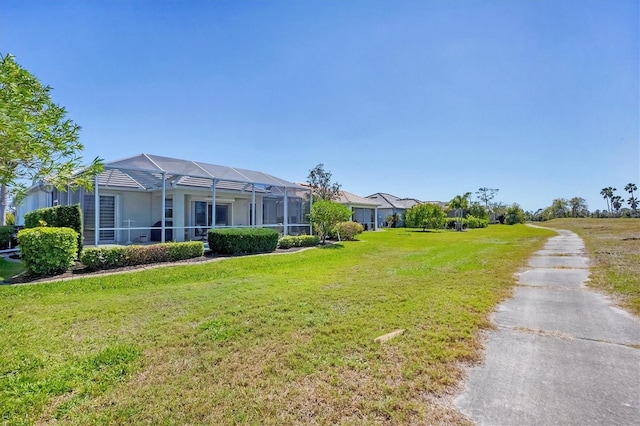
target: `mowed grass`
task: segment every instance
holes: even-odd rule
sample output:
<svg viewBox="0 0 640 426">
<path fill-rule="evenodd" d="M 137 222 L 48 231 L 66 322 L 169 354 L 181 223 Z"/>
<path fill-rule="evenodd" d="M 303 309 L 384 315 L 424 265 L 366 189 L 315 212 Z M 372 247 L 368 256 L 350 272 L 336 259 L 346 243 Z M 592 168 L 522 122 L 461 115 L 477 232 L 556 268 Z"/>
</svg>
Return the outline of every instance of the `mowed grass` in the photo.
<svg viewBox="0 0 640 426">
<path fill-rule="evenodd" d="M 554 231 L 517 225 L 459 232 L 417 232 L 401 229 L 361 234 L 360 240 L 291 254 L 242 257 L 203 264 L 177 266 L 131 273 L 33 285 L 0 287 L 0 419 L 8 424 L 61 422 L 67 424 L 463 424 L 467 421 L 445 401 L 461 378 L 464 363 L 479 361 L 480 331 L 492 327 L 487 315 L 498 302 L 508 296 L 515 282 L 513 275 Z M 406 329 L 404 334 L 381 345 L 373 338 L 397 329 Z"/>
<path fill-rule="evenodd" d="M 621 305 L 636 315 L 640 317 L 640 219 L 619 218 L 617 219 L 558 219 L 542 223 L 541 226 L 571 230 L 582 237 L 591 258 L 594 263 L 591 270 L 589 286 L 602 290 L 614 296 L 620 301 Z"/>
<path fill-rule="evenodd" d="M 18 262 L 14 262 L 5 260 L 4 258 L 0 256 L 0 282 L 7 279 L 10 279 L 24 270 L 22 263 Z"/>
</svg>

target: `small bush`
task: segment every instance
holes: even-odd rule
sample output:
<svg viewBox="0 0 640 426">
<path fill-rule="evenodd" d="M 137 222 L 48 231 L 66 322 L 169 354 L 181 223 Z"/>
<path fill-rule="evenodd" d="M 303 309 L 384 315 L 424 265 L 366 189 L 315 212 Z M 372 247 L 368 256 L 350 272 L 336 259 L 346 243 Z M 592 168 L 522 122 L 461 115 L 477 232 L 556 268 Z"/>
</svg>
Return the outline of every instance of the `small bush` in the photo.
<svg viewBox="0 0 640 426">
<path fill-rule="evenodd" d="M 336 225 L 332 231 L 331 236 L 334 238 L 338 237 L 342 240 L 349 241 L 354 240 L 357 235 L 362 233 L 364 230 L 363 226 L 360 223 L 348 221 L 350 222 L 341 222 Z"/>
<path fill-rule="evenodd" d="M 471 215 L 468 215 L 465 220 L 466 222 L 466 226 L 471 229 L 483 228 L 487 227 L 489 223 L 488 219 L 479 218 Z"/>
<path fill-rule="evenodd" d="M 283 249 L 287 249 L 295 247 L 312 247 L 318 245 L 320 240 L 318 236 L 314 235 L 301 235 L 299 236 L 285 236 L 279 239 L 278 244 L 278 248 Z"/>
<path fill-rule="evenodd" d="M 273 252 L 277 247 L 279 234 L 276 230 L 265 228 L 232 228 L 228 229 L 210 229 L 208 232 L 208 241 L 210 249 L 215 253 L 235 255 L 236 254 L 245 254 Z"/>
<path fill-rule="evenodd" d="M 178 242 L 157 244 L 148 246 L 136 245 L 99 248 L 88 248 L 83 250 L 80 259 L 81 263 L 89 270 L 94 270 L 109 269 L 121 267 L 184 260 L 199 257 L 204 254 L 204 247 L 203 242 Z"/>
<path fill-rule="evenodd" d="M 43 226 L 58 227 L 63 227 L 70 228 L 76 231 L 78 235 L 77 248 L 80 253 L 83 247 L 83 238 L 82 211 L 79 204 L 74 205 L 62 205 L 53 207 L 37 209 L 26 214 L 24 218 L 26 228 L 30 228 Z"/>
<path fill-rule="evenodd" d="M 9 248 L 12 238 L 14 231 L 14 227 L 12 226 L 0 226 L 0 249 L 5 249 Z"/>
<path fill-rule="evenodd" d="M 68 270 L 74 263 L 77 252 L 77 246 L 78 234 L 73 229 L 67 228 L 43 227 L 36 227 L 21 230 L 18 234 L 18 239 L 20 246 L 21 258 L 28 273 L 35 275 L 46 275 L 62 273 Z"/>
</svg>

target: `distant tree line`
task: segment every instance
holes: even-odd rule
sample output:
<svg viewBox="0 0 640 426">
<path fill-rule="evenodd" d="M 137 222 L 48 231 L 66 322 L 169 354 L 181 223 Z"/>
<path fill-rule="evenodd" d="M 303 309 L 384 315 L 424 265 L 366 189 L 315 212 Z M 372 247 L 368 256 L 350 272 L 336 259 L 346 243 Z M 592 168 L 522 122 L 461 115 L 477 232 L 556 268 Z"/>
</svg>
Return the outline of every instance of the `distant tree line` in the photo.
<svg viewBox="0 0 640 426">
<path fill-rule="evenodd" d="M 599 193 L 606 200 L 606 209 L 601 210 L 597 209 L 592 212 L 589 210 L 585 199 L 581 197 L 574 197 L 568 200 L 563 198 L 554 199 L 550 206 L 543 209 L 539 209 L 535 212 L 526 212 L 527 220 L 534 221 L 543 221 L 558 218 L 576 218 L 591 217 L 598 218 L 621 217 L 638 217 L 638 208 L 640 201 L 635 195 L 637 189 L 637 185 L 633 183 L 628 183 L 624 189 L 631 195 L 628 199 L 616 194 L 617 189 L 611 186 L 603 188 Z M 625 201 L 629 208 L 625 207 Z"/>
</svg>

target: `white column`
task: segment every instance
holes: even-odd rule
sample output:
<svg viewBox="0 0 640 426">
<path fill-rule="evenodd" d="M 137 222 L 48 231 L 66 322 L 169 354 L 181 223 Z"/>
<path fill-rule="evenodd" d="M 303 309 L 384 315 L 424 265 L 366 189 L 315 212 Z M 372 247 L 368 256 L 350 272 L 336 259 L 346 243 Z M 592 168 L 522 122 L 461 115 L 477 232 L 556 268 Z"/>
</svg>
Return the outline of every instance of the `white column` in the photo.
<svg viewBox="0 0 640 426">
<path fill-rule="evenodd" d="M 185 195 L 182 190 L 174 189 L 173 194 L 173 219 L 172 219 L 174 228 L 173 233 L 173 239 L 180 242 L 185 241 L 185 227 L 187 223 L 185 212 Z"/>
<path fill-rule="evenodd" d="M 94 220 L 94 243 L 97 248 L 99 241 L 99 236 L 100 214 L 100 205 L 98 183 L 98 175 L 96 175 L 94 179 Z"/>
<path fill-rule="evenodd" d="M 166 174 L 164 171 L 162 174 L 162 188 L 161 211 L 161 242 L 165 242 L 166 219 L 165 217 L 166 211 L 165 213 L 166 205 L 165 199 L 166 195 Z"/>
<path fill-rule="evenodd" d="M 256 185 L 252 184 L 252 191 L 251 206 L 252 204 L 251 213 L 251 219 L 252 227 L 256 227 L 256 214 L 255 195 L 255 186 Z"/>
<path fill-rule="evenodd" d="M 289 220 L 288 207 L 288 196 L 287 189 L 288 188 L 284 187 L 284 204 L 283 208 L 284 220 L 284 235 L 288 235 Z"/>
<path fill-rule="evenodd" d="M 310 189 L 309 193 L 310 212 L 311 212 L 313 205 L 313 194 L 311 190 Z M 309 220 L 309 223 L 310 235 L 313 235 L 313 226 L 311 220 Z"/>
<path fill-rule="evenodd" d="M 214 177 L 213 181 L 212 190 L 212 228 L 216 228 L 216 180 Z"/>
</svg>

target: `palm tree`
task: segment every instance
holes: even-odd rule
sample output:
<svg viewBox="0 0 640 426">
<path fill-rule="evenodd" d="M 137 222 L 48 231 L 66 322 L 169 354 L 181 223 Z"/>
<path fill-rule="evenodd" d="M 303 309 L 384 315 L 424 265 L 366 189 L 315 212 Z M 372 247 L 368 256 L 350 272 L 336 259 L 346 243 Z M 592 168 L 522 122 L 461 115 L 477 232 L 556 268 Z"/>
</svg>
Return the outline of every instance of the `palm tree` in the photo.
<svg viewBox="0 0 640 426">
<path fill-rule="evenodd" d="M 616 195 L 616 196 L 611 197 L 612 205 L 617 214 L 619 214 L 620 209 L 622 206 L 622 202 L 623 200 L 621 196 Z"/>
<path fill-rule="evenodd" d="M 625 190 L 631 194 L 631 196 L 628 200 L 628 203 L 631 207 L 634 213 L 634 216 L 637 212 L 638 201 L 639 200 L 634 197 L 634 191 L 637 191 L 637 185 L 633 183 L 629 183 L 625 186 Z"/>
<path fill-rule="evenodd" d="M 609 202 L 609 201 L 613 196 L 613 192 L 617 190 L 614 188 L 610 186 L 610 187 L 603 188 L 600 193 L 607 202 L 607 205 L 609 213 L 611 213 L 611 206 Z"/>
</svg>

